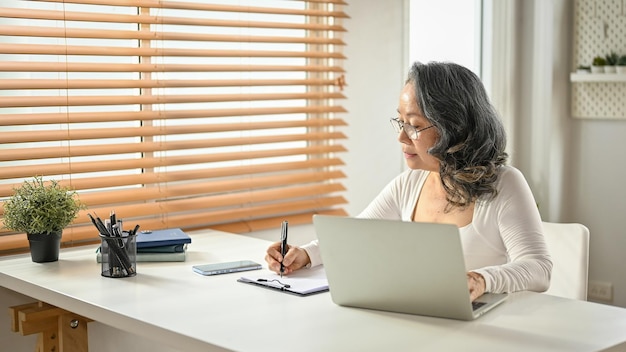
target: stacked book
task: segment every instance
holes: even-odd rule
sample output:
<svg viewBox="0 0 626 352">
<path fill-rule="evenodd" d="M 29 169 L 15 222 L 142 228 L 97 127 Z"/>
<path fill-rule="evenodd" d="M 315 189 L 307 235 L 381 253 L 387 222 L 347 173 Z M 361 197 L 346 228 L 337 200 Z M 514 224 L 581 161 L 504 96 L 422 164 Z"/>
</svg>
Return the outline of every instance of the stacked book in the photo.
<svg viewBox="0 0 626 352">
<path fill-rule="evenodd" d="M 147 231 L 138 232 L 136 240 L 137 253 L 136 262 L 181 262 L 186 260 L 186 253 L 187 245 L 191 242 L 191 238 L 179 228 L 173 228 L 161 230 Z M 97 252 L 97 262 L 101 263 L 101 254 L 99 250 Z"/>
</svg>

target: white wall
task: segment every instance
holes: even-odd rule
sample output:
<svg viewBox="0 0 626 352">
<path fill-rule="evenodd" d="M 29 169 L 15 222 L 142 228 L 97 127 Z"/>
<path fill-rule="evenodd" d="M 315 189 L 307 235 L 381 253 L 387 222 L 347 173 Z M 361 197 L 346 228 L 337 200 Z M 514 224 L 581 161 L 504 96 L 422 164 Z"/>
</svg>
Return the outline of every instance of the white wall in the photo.
<svg viewBox="0 0 626 352">
<path fill-rule="evenodd" d="M 610 302 L 600 302 L 626 307 L 626 277 L 622 271 L 626 249 L 626 232 L 622 218 L 626 213 L 626 188 L 622 186 L 626 168 L 623 152 L 626 148 L 626 120 L 574 119 L 571 115 L 571 86 L 569 74 L 577 63 L 572 63 L 573 0 L 559 0 L 547 1 L 518 1 L 520 28 L 520 47 L 518 53 L 520 72 L 519 92 L 514 98 L 517 102 L 516 119 L 513 126 L 515 163 L 524 173 L 532 188 L 544 220 L 558 222 L 580 222 L 590 229 L 589 281 L 612 282 L 614 299 Z"/>
<path fill-rule="evenodd" d="M 8 312 L 9 307 L 30 303 L 34 301 L 32 298 L 22 295 L 10 290 L 0 287 L 0 311 L 2 311 L 2 315 L 0 315 L 0 350 L 4 351 L 19 352 L 33 351 L 37 341 L 36 335 L 22 336 L 18 333 L 11 331 L 11 321 Z"/>
<path fill-rule="evenodd" d="M 567 204 L 566 220 L 579 221 L 589 227 L 591 235 L 590 252 L 590 265 L 589 280 L 610 282 L 614 285 L 612 305 L 626 307 L 626 277 L 624 273 L 626 249 L 626 228 L 623 223 L 626 212 L 626 187 L 624 187 L 624 175 L 626 175 L 626 158 L 624 154 L 626 147 L 626 115 L 623 120 L 570 119 L 569 142 L 566 147 L 568 159 L 572 160 L 566 180 L 568 186 L 563 204 Z M 619 33 L 626 31 L 626 21 L 622 20 Z M 570 7 L 574 6 L 572 1 L 561 0 Z M 579 63 L 568 62 L 571 69 Z M 615 31 L 615 26 L 609 29 Z M 621 6 L 626 6 L 623 1 Z M 624 50 L 620 54 L 626 54 Z"/>
<path fill-rule="evenodd" d="M 346 68 L 347 85 L 345 92 L 347 98 L 344 103 L 348 111 L 346 119 L 350 126 L 344 130 L 348 136 L 347 146 L 348 152 L 339 156 L 347 163 L 344 169 L 349 179 L 344 183 L 348 189 L 346 196 L 349 202 L 346 208 L 350 215 L 357 215 L 378 193 L 391 179 L 402 171 L 404 167 L 400 146 L 389 122 L 390 118 L 395 117 L 398 104 L 398 99 L 408 67 L 405 24 L 403 20 L 408 14 L 404 9 L 405 5 L 403 0 L 384 1 L 368 0 L 350 1 L 346 9 L 350 17 L 344 24 L 348 31 L 344 38 L 347 45 L 345 52 L 347 57 Z"/>
<path fill-rule="evenodd" d="M 590 247 L 590 264 L 589 281 L 613 282 L 614 305 L 626 307 L 626 276 L 624 272 L 626 260 L 626 228 L 624 224 L 626 213 L 626 189 L 623 184 L 626 173 L 626 164 L 624 154 L 626 147 L 626 120 L 619 121 L 578 120 L 573 122 L 572 141 L 570 147 L 571 158 L 577 161 L 571 170 L 571 187 L 569 197 L 570 210 L 567 219 L 581 222 L 589 228 L 591 236 Z"/>
</svg>

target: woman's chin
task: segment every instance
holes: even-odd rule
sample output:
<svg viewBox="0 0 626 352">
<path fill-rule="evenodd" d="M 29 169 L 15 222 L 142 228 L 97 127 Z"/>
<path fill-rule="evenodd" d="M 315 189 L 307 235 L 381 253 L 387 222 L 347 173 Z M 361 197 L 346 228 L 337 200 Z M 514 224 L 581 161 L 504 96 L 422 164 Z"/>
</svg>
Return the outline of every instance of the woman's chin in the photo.
<svg viewBox="0 0 626 352">
<path fill-rule="evenodd" d="M 406 163 L 407 167 L 414 170 L 419 169 L 423 169 L 423 167 L 422 163 L 409 160 L 406 160 Z"/>
<path fill-rule="evenodd" d="M 424 170 L 438 172 L 438 165 L 428 165 L 421 160 L 416 157 L 412 158 L 406 158 L 406 164 L 409 169 L 416 170 Z"/>
</svg>

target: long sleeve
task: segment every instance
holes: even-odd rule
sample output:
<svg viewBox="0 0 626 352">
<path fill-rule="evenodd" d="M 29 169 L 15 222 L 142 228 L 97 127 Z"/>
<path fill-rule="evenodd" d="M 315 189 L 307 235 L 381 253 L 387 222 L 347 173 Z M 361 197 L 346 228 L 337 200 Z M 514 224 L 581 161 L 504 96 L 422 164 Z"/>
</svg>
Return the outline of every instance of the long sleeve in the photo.
<svg viewBox="0 0 626 352">
<path fill-rule="evenodd" d="M 507 167 L 502 170 L 498 182 L 498 195 L 494 200 L 487 202 L 481 202 L 475 209 L 472 226 L 476 232 L 483 240 L 478 249 L 471 239 L 464 241 L 464 250 L 469 269 L 482 274 L 485 278 L 487 292 L 493 292 L 497 293 L 529 290 L 541 292 L 546 290 L 549 286 L 552 267 L 552 263 L 543 234 L 543 229 L 540 215 L 532 193 L 524 177 L 520 171 L 511 167 Z M 490 251 L 495 252 L 491 247 L 503 252 L 503 263 L 480 263 L 480 260 L 472 260 Z"/>
</svg>

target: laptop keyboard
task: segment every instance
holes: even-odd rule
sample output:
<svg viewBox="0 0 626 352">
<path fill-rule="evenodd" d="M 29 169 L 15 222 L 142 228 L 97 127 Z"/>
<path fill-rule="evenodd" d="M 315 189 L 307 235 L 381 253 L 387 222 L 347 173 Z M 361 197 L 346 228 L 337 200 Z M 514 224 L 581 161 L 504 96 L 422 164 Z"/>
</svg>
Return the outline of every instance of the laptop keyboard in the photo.
<svg viewBox="0 0 626 352">
<path fill-rule="evenodd" d="M 479 302 L 473 301 L 472 304 L 472 309 L 475 310 L 481 307 L 487 303 L 483 302 Z"/>
</svg>

